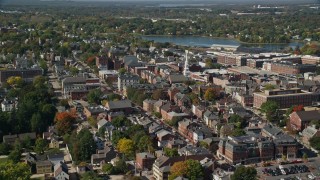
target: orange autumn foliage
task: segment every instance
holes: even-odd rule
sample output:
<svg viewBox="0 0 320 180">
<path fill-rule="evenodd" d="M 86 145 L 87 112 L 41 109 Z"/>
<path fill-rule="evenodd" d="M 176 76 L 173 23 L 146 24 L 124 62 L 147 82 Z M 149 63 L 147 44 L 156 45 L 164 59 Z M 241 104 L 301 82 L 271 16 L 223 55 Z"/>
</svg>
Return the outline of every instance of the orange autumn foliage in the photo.
<svg viewBox="0 0 320 180">
<path fill-rule="evenodd" d="M 71 133 L 71 132 L 73 129 L 73 124 L 75 123 L 76 119 L 76 114 L 72 112 L 60 112 L 56 114 L 55 123 L 56 129 L 57 129 L 59 134 L 62 135 L 66 134 L 67 133 Z"/>
</svg>

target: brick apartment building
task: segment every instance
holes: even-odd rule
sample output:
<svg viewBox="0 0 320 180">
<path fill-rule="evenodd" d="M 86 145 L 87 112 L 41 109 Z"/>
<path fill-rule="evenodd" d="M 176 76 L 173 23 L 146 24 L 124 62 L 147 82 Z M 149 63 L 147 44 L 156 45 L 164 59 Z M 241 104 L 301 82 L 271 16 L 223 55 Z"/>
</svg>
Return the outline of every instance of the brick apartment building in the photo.
<svg viewBox="0 0 320 180">
<path fill-rule="evenodd" d="M 247 66 L 253 68 L 261 68 L 263 67 L 263 63 L 265 62 L 269 62 L 272 60 L 266 59 L 247 59 Z"/>
<path fill-rule="evenodd" d="M 217 63 L 227 65 L 245 66 L 246 66 L 247 62 L 247 58 L 243 56 L 239 55 L 232 54 L 220 53 L 215 54 L 217 55 Z"/>
<path fill-rule="evenodd" d="M 250 135 L 235 137 L 229 137 L 225 139 L 220 140 L 218 147 L 217 156 L 222 159 L 226 160 L 229 164 L 236 164 L 240 163 L 245 164 L 252 163 L 269 160 L 273 159 L 280 158 L 284 155 L 285 156 L 292 159 L 296 158 L 297 153 L 298 149 L 298 145 L 295 139 L 288 135 L 284 134 L 280 134 L 274 137 L 266 137 L 259 135 Z"/>
<path fill-rule="evenodd" d="M 302 64 L 311 64 L 315 65 L 320 63 L 320 57 L 313 56 L 307 55 L 306 56 L 302 56 L 301 58 L 302 62 Z"/>
<path fill-rule="evenodd" d="M 308 106 L 312 105 L 312 101 L 316 101 L 319 99 L 319 95 L 315 93 L 303 91 L 299 88 L 293 88 L 289 89 L 281 89 L 265 90 L 265 92 L 257 92 L 253 94 L 253 107 L 258 108 L 260 108 L 263 103 L 267 101 L 274 101 L 278 103 L 281 109 L 282 108 L 288 108 L 292 106 L 293 105 L 299 105 Z"/>
<path fill-rule="evenodd" d="M 241 136 L 237 137 L 229 137 L 225 139 L 220 140 L 218 147 L 217 156 L 222 159 L 226 160 L 228 163 L 233 164 L 243 163 L 244 164 L 262 161 L 263 160 L 270 160 L 275 157 L 274 156 L 274 145 L 272 141 L 266 138 L 259 136 L 256 137 L 252 136 Z"/>
<path fill-rule="evenodd" d="M 307 72 L 315 72 L 316 70 L 316 65 L 308 64 L 301 64 L 283 63 L 271 63 L 271 72 L 282 74 L 299 74 Z"/>
</svg>

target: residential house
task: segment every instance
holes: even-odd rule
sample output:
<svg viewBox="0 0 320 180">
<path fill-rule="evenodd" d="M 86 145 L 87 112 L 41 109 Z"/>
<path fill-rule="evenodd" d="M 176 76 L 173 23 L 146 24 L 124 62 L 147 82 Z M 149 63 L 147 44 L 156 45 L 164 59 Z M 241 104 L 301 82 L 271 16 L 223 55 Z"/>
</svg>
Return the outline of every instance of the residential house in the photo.
<svg viewBox="0 0 320 180">
<path fill-rule="evenodd" d="M 175 94 L 174 97 L 174 101 L 177 105 L 181 107 L 181 106 L 190 107 L 192 103 L 190 98 L 185 94 L 183 94 L 179 92 Z"/>
<path fill-rule="evenodd" d="M 64 153 L 60 152 L 62 153 L 50 154 L 48 154 L 47 157 L 48 159 L 54 166 L 58 164 L 61 164 L 61 162 L 64 162 Z"/>
<path fill-rule="evenodd" d="M 1 103 L 1 106 L 2 112 L 10 112 L 15 108 L 17 108 L 17 103 L 19 102 L 15 99 L 16 100 L 10 100 L 5 98 Z"/>
<path fill-rule="evenodd" d="M 113 148 L 114 147 L 104 146 L 106 147 L 102 150 L 98 150 L 97 149 L 96 154 L 92 154 L 91 157 L 91 164 L 94 165 L 101 165 L 102 163 L 109 162 L 114 158 L 116 157 L 116 153 Z"/>
<path fill-rule="evenodd" d="M 178 150 L 179 155 L 182 156 L 199 155 L 208 155 L 213 154 L 210 151 L 204 148 L 200 147 L 198 147 L 190 145 L 187 145 L 179 149 Z"/>
<path fill-rule="evenodd" d="M 168 76 L 168 80 L 170 84 L 179 83 L 183 83 L 189 80 L 188 78 L 181 74 L 173 74 Z"/>
<path fill-rule="evenodd" d="M 201 119 L 206 111 L 206 110 L 205 106 L 201 105 L 192 105 L 192 112 L 197 118 Z"/>
<path fill-rule="evenodd" d="M 125 114 L 129 114 L 133 112 L 133 109 L 132 104 L 130 100 L 121 100 L 117 101 L 108 101 L 105 106 L 108 110 L 110 112 L 117 112 L 121 111 L 125 113 Z"/>
<path fill-rule="evenodd" d="M 138 84 L 140 80 L 140 77 L 136 75 L 129 74 L 125 74 L 123 75 L 119 75 L 118 78 L 118 90 L 121 91 L 122 91 L 124 87 L 129 85 Z"/>
<path fill-rule="evenodd" d="M 310 145 L 309 139 L 310 140 L 312 138 L 316 137 L 320 137 L 320 130 L 315 127 L 315 125 L 311 126 L 307 126 L 302 132 L 302 139 L 303 143 L 308 144 L 306 145 Z"/>
<path fill-rule="evenodd" d="M 37 161 L 36 164 L 36 172 L 37 174 L 41 174 L 52 173 L 52 163 L 50 161 L 46 160 L 42 161 Z"/>
<path fill-rule="evenodd" d="M 301 131 L 307 127 L 310 123 L 312 121 L 319 121 L 320 119 L 320 111 L 316 110 L 312 110 L 314 111 L 302 111 L 294 112 L 290 114 L 290 124 L 292 128 L 296 130 Z"/>
<path fill-rule="evenodd" d="M 69 177 L 68 168 L 66 164 L 62 162 L 57 163 L 54 167 L 54 179 L 57 180 L 69 180 Z"/>
<path fill-rule="evenodd" d="M 155 156 L 151 154 L 146 152 L 141 152 L 143 153 L 137 153 L 136 156 L 136 168 L 144 170 L 147 169 L 147 170 L 151 170 L 154 162 L 156 159 L 156 157 Z"/>
<path fill-rule="evenodd" d="M 143 101 L 143 110 L 147 112 L 153 112 L 154 110 L 154 104 L 158 101 L 155 100 L 147 99 Z"/>
<path fill-rule="evenodd" d="M 217 127 L 216 127 L 220 122 L 220 120 L 218 114 L 208 110 L 206 111 L 205 112 L 203 116 L 203 119 L 206 125 L 210 128 L 216 129 L 215 130 L 216 133 L 217 131 Z"/>
</svg>

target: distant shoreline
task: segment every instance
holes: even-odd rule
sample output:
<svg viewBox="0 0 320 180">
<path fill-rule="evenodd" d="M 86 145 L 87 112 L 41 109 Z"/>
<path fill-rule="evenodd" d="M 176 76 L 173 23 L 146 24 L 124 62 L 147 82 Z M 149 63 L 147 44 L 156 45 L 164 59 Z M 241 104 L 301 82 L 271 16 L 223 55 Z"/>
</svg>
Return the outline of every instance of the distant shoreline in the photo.
<svg viewBox="0 0 320 180">
<path fill-rule="evenodd" d="M 138 34 L 138 36 L 151 37 L 200 37 L 216 39 L 229 40 L 233 40 L 239 43 L 241 44 L 239 45 L 284 45 L 292 43 L 305 43 L 302 41 L 295 40 L 293 41 L 291 40 L 290 42 L 286 43 L 258 43 L 244 42 L 239 40 L 235 38 L 218 37 L 212 36 L 195 35 L 146 35 Z"/>
</svg>

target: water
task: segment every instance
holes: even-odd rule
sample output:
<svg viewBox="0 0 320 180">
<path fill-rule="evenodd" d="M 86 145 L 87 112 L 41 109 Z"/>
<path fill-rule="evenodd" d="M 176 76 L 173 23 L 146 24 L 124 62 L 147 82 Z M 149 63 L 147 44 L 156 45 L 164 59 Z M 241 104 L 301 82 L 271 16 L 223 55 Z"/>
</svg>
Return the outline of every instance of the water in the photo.
<svg viewBox="0 0 320 180">
<path fill-rule="evenodd" d="M 167 42 L 172 43 L 178 45 L 186 46 L 207 47 L 211 47 L 212 45 L 229 46 L 236 46 L 254 48 L 261 48 L 270 51 L 279 51 L 284 49 L 290 47 L 294 49 L 297 46 L 302 47 L 304 43 L 297 42 L 293 42 L 285 44 L 243 44 L 233 39 L 227 39 L 210 37 L 192 36 L 142 36 L 142 38 L 148 40 L 156 42 L 164 43 Z"/>
</svg>

